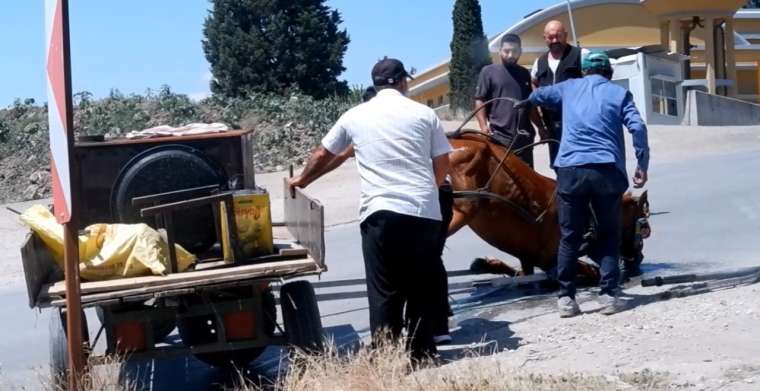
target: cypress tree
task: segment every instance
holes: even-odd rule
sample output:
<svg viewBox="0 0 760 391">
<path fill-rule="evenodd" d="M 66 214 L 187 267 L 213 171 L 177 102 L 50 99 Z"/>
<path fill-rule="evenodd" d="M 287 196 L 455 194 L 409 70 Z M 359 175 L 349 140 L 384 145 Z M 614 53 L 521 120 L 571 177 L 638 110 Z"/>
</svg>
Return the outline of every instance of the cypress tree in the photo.
<svg viewBox="0 0 760 391">
<path fill-rule="evenodd" d="M 483 31 L 481 16 L 481 8 L 478 0 L 455 0 L 452 16 L 453 24 L 453 37 L 450 45 L 451 55 L 449 79 L 450 83 L 450 107 L 454 114 L 472 110 L 473 106 L 473 97 L 478 75 L 482 67 L 491 63 L 491 59 L 488 48 L 488 43 Z"/>
<path fill-rule="evenodd" d="M 316 98 L 322 98 L 331 94 L 343 94 L 348 92 L 347 82 L 336 79 L 344 71 L 343 60 L 349 41 L 348 32 L 337 27 L 342 21 L 339 12 L 326 6 L 324 0 L 214 0 L 204 24 L 203 48 L 214 78 L 211 83 L 212 92 L 226 96 L 238 97 L 250 92 L 281 92 L 294 87 Z"/>
</svg>

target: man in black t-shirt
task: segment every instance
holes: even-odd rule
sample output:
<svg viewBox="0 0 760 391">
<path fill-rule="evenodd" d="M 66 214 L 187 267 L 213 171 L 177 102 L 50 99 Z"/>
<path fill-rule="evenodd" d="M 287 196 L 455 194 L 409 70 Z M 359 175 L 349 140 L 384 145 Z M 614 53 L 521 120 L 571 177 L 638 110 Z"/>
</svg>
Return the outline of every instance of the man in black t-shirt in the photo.
<svg viewBox="0 0 760 391">
<path fill-rule="evenodd" d="M 521 53 L 521 42 L 520 37 L 514 34 L 506 34 L 501 38 L 500 55 L 501 63 L 485 66 L 480 73 L 475 94 L 475 104 L 476 110 L 492 99 L 505 97 L 515 99 L 519 101 L 527 99 L 531 92 L 531 79 L 530 72 L 525 68 L 517 64 Z M 492 135 L 507 146 L 512 145 L 513 150 L 533 143 L 535 132 L 531 124 L 527 110 L 519 112 L 513 109 L 513 102 L 508 100 L 497 100 L 490 103 L 476 115 L 481 131 Z M 533 168 L 533 148 L 527 148 L 517 154 L 521 159 Z M 516 134 L 518 129 L 528 132 L 528 136 Z M 514 123 L 519 119 L 519 124 Z"/>
</svg>

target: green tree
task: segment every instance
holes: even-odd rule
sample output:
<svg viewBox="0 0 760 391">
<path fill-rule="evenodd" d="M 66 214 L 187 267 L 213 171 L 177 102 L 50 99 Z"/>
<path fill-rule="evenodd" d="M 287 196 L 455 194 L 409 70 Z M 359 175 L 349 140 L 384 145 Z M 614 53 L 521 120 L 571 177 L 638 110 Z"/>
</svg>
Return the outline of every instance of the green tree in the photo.
<svg viewBox="0 0 760 391">
<path fill-rule="evenodd" d="M 481 8 L 478 0 L 455 0 L 452 16 L 453 24 L 453 37 L 450 45 L 451 53 L 450 71 L 449 76 L 451 90 L 450 95 L 450 107 L 454 113 L 471 110 L 473 106 L 473 97 L 478 75 L 482 67 L 491 63 L 487 40 L 484 34 L 481 16 Z"/>
<path fill-rule="evenodd" d="M 324 0 L 215 0 L 204 24 L 203 48 L 214 78 L 211 83 L 211 92 L 227 96 L 240 97 L 252 92 L 272 92 L 281 93 L 291 88 L 296 88 L 318 99 L 333 94 L 344 94 L 348 92 L 347 82 L 336 79 L 344 71 L 343 60 L 349 40 L 346 30 L 339 30 L 338 26 L 342 21 L 339 12 L 326 6 Z"/>
<path fill-rule="evenodd" d="M 749 0 L 745 6 L 742 8 L 760 8 L 760 0 Z"/>
</svg>

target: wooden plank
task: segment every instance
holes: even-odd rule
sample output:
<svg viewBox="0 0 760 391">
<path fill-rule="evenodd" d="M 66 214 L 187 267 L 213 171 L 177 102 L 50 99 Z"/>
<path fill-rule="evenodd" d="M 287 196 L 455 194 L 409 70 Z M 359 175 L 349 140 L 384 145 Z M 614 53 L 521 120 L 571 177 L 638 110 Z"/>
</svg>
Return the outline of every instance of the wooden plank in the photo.
<svg viewBox="0 0 760 391">
<path fill-rule="evenodd" d="M 178 136 L 160 136 L 148 138 L 131 139 L 123 138 L 118 138 L 100 142 L 79 142 L 74 145 L 78 148 L 103 147 L 118 145 L 141 144 L 147 144 L 173 142 L 179 142 L 211 139 L 231 137 L 237 137 L 251 132 L 254 130 L 231 130 L 222 132 L 202 134 L 198 135 Z"/>
<path fill-rule="evenodd" d="M 320 202 L 312 198 L 301 189 L 296 188 L 294 199 L 290 193 L 287 178 L 283 179 L 284 192 L 283 196 L 284 202 L 284 216 L 287 227 L 291 234 L 299 244 L 308 249 L 310 254 L 319 264 L 322 269 L 326 270 L 325 259 L 324 224 L 324 207 Z"/>
<path fill-rule="evenodd" d="M 221 289 L 225 287 L 241 285 L 250 280 L 260 280 L 286 278 L 294 276 L 302 276 L 322 272 L 312 258 L 309 263 L 303 262 L 299 265 L 292 265 L 287 268 L 276 270 L 257 270 L 231 275 L 218 276 L 207 280 L 172 282 L 160 285 L 87 294 L 83 294 L 81 298 L 83 305 L 92 305 L 96 303 L 111 301 L 132 301 L 131 298 L 140 297 L 142 302 L 151 298 L 168 297 L 189 293 L 188 290 L 197 291 L 206 288 Z M 58 297 L 45 297 L 45 300 L 50 302 L 54 306 L 62 305 L 65 299 Z"/>
<path fill-rule="evenodd" d="M 227 281 L 231 279 L 246 279 L 264 276 L 275 276 L 281 274 L 289 274 L 296 271 L 319 271 L 320 269 L 313 258 L 309 257 L 304 259 L 281 261 L 231 267 L 220 269 L 206 270 L 172 274 L 165 276 L 151 276 L 82 283 L 81 290 L 83 296 L 95 293 L 135 290 L 143 292 L 181 287 L 185 284 L 210 284 Z M 48 285 L 42 288 L 42 294 L 51 297 L 65 297 L 65 289 L 63 283 L 59 282 L 52 285 Z"/>
<path fill-rule="evenodd" d="M 64 280 L 63 271 L 55 263 L 50 253 L 39 238 L 30 231 L 27 234 L 21 250 L 22 263 L 25 277 L 30 308 L 34 308 L 37 304 L 39 294 L 44 285 L 56 281 Z"/>
</svg>

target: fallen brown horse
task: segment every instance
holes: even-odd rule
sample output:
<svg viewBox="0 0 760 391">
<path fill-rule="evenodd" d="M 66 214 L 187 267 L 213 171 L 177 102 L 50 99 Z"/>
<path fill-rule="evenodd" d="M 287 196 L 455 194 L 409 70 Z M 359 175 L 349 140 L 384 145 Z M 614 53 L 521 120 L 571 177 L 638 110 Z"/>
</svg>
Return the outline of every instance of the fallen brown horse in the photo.
<svg viewBox="0 0 760 391">
<path fill-rule="evenodd" d="M 480 132 L 466 131 L 448 137 L 454 151 L 450 153 L 451 168 L 450 175 L 455 197 L 453 218 L 449 227 L 449 236 L 467 225 L 480 237 L 491 245 L 519 259 L 523 274 L 533 274 L 535 266 L 548 273 L 556 267 L 560 234 L 555 196 L 555 181 L 536 172 L 506 148 Z M 626 192 L 623 201 L 621 256 L 627 263 L 628 274 L 637 269 L 643 257 L 641 252 L 643 245 L 642 240 L 649 234 L 647 195 L 645 191 L 640 197 L 634 197 Z M 593 281 L 598 281 L 597 269 L 580 262 L 579 275 Z M 514 275 L 518 272 L 505 264 L 490 262 L 488 271 Z"/>
</svg>

